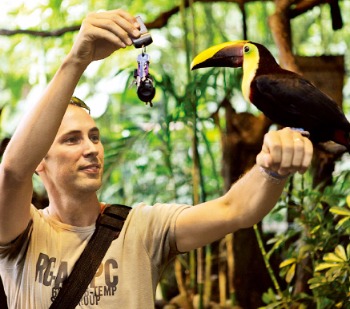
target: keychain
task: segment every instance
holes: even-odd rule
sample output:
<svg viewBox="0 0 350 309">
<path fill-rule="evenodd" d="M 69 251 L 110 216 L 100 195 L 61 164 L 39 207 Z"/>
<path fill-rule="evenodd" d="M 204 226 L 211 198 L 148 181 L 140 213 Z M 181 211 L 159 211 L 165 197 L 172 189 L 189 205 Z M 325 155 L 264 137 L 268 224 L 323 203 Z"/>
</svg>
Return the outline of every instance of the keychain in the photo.
<svg viewBox="0 0 350 309">
<path fill-rule="evenodd" d="M 137 85 L 137 94 L 140 100 L 147 104 L 149 103 L 151 107 L 153 106 L 152 101 L 155 95 L 155 88 L 153 85 L 153 80 L 149 72 L 150 57 L 146 52 L 146 46 L 153 42 L 152 38 L 142 20 L 141 17 L 135 17 L 140 25 L 140 30 L 141 34 L 140 38 L 133 40 L 134 47 L 142 49 L 141 53 L 137 58 L 138 68 L 134 70 L 134 77 L 135 79 L 133 83 Z"/>
</svg>

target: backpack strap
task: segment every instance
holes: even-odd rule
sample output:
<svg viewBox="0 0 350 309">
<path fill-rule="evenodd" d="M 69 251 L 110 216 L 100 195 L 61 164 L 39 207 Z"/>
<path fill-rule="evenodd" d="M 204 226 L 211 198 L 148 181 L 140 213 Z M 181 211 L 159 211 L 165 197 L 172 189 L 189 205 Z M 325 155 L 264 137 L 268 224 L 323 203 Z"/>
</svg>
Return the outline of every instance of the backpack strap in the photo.
<svg viewBox="0 0 350 309">
<path fill-rule="evenodd" d="M 90 240 L 77 261 L 70 275 L 63 283 L 63 285 L 54 301 L 50 307 L 50 309 L 74 309 L 78 304 L 90 283 L 95 275 L 97 270 L 101 263 L 112 241 L 118 237 L 129 212 L 132 208 L 127 206 L 118 204 L 114 204 L 105 208 L 104 212 L 98 217 L 96 224 L 96 228 Z"/>
</svg>

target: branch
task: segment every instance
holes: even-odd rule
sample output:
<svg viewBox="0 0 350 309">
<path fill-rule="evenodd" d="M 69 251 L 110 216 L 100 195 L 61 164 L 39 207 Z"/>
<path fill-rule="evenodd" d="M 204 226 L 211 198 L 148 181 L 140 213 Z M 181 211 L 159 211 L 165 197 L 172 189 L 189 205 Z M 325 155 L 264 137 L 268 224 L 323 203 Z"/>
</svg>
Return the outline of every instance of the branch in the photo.
<svg viewBox="0 0 350 309">
<path fill-rule="evenodd" d="M 297 3 L 296 3 L 294 7 L 291 8 L 289 14 L 288 14 L 290 18 L 294 18 L 300 15 L 301 15 L 309 10 L 310 10 L 317 6 L 321 6 L 320 5 L 332 2 L 332 0 L 302 0 Z"/>
<path fill-rule="evenodd" d="M 0 29 L 0 35 L 7 36 L 11 36 L 19 34 L 23 34 L 28 35 L 40 37 L 58 37 L 63 35 L 68 32 L 72 32 L 80 30 L 80 25 L 76 25 L 74 26 L 70 26 L 51 31 L 46 31 L 26 30 L 20 29 L 16 30 Z M 179 6 L 176 6 L 171 9 L 162 13 L 152 21 L 145 24 L 148 29 L 159 29 L 165 26 L 168 22 L 171 17 L 179 12 L 180 8 Z M 241 5 L 248 2 L 252 2 L 261 1 L 266 2 L 272 0 L 210 0 L 194 0 L 194 2 L 207 3 L 223 2 L 234 3 Z M 189 0 L 185 0 L 185 8 L 189 8 Z"/>
<path fill-rule="evenodd" d="M 275 4 L 276 8 L 275 13 L 269 17 L 269 23 L 272 34 L 277 47 L 278 47 L 280 56 L 280 63 L 283 68 L 296 72 L 299 72 L 299 69 L 297 65 L 292 51 L 291 28 L 289 15 L 290 8 L 293 4 L 295 0 L 275 0 Z"/>
<path fill-rule="evenodd" d="M 80 25 L 74 25 L 50 31 L 24 30 L 24 29 L 11 30 L 7 29 L 0 29 L 0 35 L 5 36 L 11 36 L 19 34 L 29 35 L 39 37 L 58 37 L 63 35 L 68 32 L 72 32 L 80 30 Z M 323 4 L 332 2 L 332 0 L 300 0 L 293 6 L 289 9 L 287 14 L 290 19 L 298 16 L 302 14 L 316 6 Z M 167 25 L 168 21 L 171 17 L 179 12 L 180 8 L 179 6 L 176 6 L 171 9 L 162 13 L 152 21 L 145 24 L 148 29 L 159 29 Z M 274 0 L 194 0 L 194 2 L 207 3 L 223 2 L 234 3 L 238 4 L 244 15 L 243 7 L 245 3 L 258 1 L 263 2 L 269 2 Z M 189 8 L 189 0 L 185 0 L 185 8 Z"/>
<path fill-rule="evenodd" d="M 76 26 L 72 26 L 61 28 L 56 30 L 48 31 L 25 30 L 24 29 L 12 30 L 4 29 L 0 29 L 0 35 L 9 36 L 11 36 L 19 34 L 24 34 L 39 37 L 58 37 L 63 35 L 68 32 L 72 32 L 77 31 L 80 29 L 80 25 L 74 25 Z"/>
</svg>

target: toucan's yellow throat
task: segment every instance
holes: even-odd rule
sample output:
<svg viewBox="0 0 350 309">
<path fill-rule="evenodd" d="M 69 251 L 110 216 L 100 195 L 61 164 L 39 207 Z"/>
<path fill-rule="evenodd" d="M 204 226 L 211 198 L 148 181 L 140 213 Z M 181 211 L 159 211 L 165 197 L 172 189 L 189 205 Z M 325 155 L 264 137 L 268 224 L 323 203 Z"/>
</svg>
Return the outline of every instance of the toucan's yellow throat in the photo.
<svg viewBox="0 0 350 309">
<path fill-rule="evenodd" d="M 196 56 L 193 60 L 191 66 L 191 70 L 208 67 L 231 67 L 235 68 L 238 67 L 242 67 L 243 63 L 243 47 L 247 41 L 243 40 L 240 41 L 228 42 L 213 46 L 205 50 Z"/>
<path fill-rule="evenodd" d="M 241 67 L 243 68 L 242 91 L 244 98 L 250 103 L 250 86 L 253 79 L 256 74 L 259 64 L 259 49 L 256 43 L 244 40 L 238 40 L 240 41 L 227 42 L 211 47 L 197 55 L 194 59 L 191 65 L 191 70 L 208 67 L 227 67 L 234 68 Z"/>
</svg>

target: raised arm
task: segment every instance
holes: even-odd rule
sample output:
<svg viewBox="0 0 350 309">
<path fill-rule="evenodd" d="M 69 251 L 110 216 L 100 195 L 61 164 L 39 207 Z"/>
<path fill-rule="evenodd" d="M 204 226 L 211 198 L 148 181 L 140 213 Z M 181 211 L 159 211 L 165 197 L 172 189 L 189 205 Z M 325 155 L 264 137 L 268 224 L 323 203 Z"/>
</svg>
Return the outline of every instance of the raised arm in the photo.
<svg viewBox="0 0 350 309">
<path fill-rule="evenodd" d="M 242 228 L 247 228 L 259 222 L 274 206 L 280 197 L 288 175 L 296 172 L 303 173 L 307 170 L 312 158 L 313 148 L 310 141 L 291 129 L 286 128 L 282 130 L 270 132 L 265 135 L 262 151 L 258 154 L 255 166 L 246 174 L 236 182 L 226 194 L 219 198 L 184 210 L 179 216 L 176 223 L 176 241 L 178 249 L 182 252 L 188 251 L 199 247 L 221 238 L 227 234 Z"/>
<path fill-rule="evenodd" d="M 103 59 L 107 57 L 117 50 L 132 44 L 131 38 L 140 36 L 136 19 L 122 9 L 89 14 L 83 22 L 74 44 L 70 52 L 65 58 L 41 98 L 23 119 L 14 134 L 4 154 L 0 167 L 0 244 L 5 244 L 17 237 L 28 225 L 30 218 L 30 205 L 32 194 L 32 176 L 36 168 L 48 151 L 55 137 L 75 88 L 83 72 L 92 61 Z"/>
</svg>

